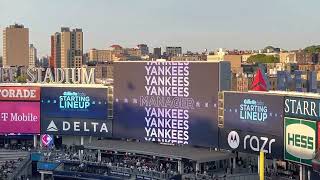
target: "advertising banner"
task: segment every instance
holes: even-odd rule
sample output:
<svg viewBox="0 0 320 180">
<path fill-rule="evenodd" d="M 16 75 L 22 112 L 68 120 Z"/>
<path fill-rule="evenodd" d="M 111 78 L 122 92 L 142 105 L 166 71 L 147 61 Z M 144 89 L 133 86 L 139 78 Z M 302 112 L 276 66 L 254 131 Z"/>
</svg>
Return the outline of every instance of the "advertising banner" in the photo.
<svg viewBox="0 0 320 180">
<path fill-rule="evenodd" d="M 3 134 L 12 133 L 31 134 L 40 133 L 40 103 L 38 102 L 0 102 L 0 133 Z"/>
<path fill-rule="evenodd" d="M 52 147 L 50 146 L 54 145 L 54 137 L 51 135 L 45 134 L 41 136 L 42 147 Z"/>
<path fill-rule="evenodd" d="M 286 117 L 294 117 L 303 119 L 307 119 L 312 120 L 319 121 L 320 117 L 320 99 L 316 99 L 297 97 L 293 97 L 287 96 L 286 98 L 285 96 L 284 112 Z"/>
<path fill-rule="evenodd" d="M 104 119 L 83 119 L 75 118 L 77 119 L 71 118 L 56 118 L 42 117 L 41 128 L 41 133 L 44 134 L 63 135 L 84 136 L 92 136 L 107 137 L 111 137 L 112 135 L 112 121 Z"/>
<path fill-rule="evenodd" d="M 41 90 L 41 115 L 47 117 L 70 118 L 90 118 L 103 119 L 107 118 L 107 88 L 81 88 L 59 87 L 42 87 Z"/>
<path fill-rule="evenodd" d="M 130 138 L 148 141 L 154 141 L 173 144 L 187 144 L 207 146 L 217 146 L 218 137 L 217 118 L 217 105 L 219 85 L 219 63 L 197 62 L 116 62 L 114 66 L 114 117 L 113 132 L 115 137 L 124 138 Z"/>
<path fill-rule="evenodd" d="M 247 93 L 225 92 L 224 95 L 224 127 L 228 129 L 236 129 L 242 131 L 248 131 L 246 132 L 265 134 L 273 136 L 283 137 L 283 102 L 284 98 L 283 96 L 259 94 Z"/>
<path fill-rule="evenodd" d="M 285 117 L 284 123 L 285 131 L 285 151 L 284 156 L 285 160 L 292 161 L 297 163 L 304 164 L 310 166 L 312 165 L 312 161 L 314 154 L 316 151 L 316 140 L 317 126 L 316 121 L 312 121 L 294 118 Z"/>
<path fill-rule="evenodd" d="M 225 128 L 221 130 L 220 142 L 220 146 L 222 149 L 235 150 L 235 151 L 248 153 L 255 154 L 259 154 L 260 150 L 261 151 L 267 154 L 265 155 L 270 158 L 278 158 L 282 159 L 283 157 L 283 141 L 282 137 L 274 136 L 267 134 L 255 133 L 233 129 L 225 129 Z"/>
<path fill-rule="evenodd" d="M 19 86 L 13 87 L 5 86 L 1 86 L 0 89 L 0 100 L 6 100 L 11 101 L 15 100 L 24 101 L 39 101 L 40 99 L 40 87 L 31 87 Z"/>
</svg>

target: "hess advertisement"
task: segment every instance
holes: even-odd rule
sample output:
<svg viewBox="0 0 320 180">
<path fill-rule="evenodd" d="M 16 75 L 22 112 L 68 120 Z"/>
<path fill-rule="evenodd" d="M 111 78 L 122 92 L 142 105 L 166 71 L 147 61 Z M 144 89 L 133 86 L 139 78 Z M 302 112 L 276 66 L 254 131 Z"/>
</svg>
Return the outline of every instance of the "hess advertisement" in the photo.
<svg viewBox="0 0 320 180">
<path fill-rule="evenodd" d="M 107 88 L 77 88 L 55 87 L 42 87 L 41 90 L 41 115 L 47 117 L 72 118 L 92 118 L 103 119 L 107 117 Z"/>
<path fill-rule="evenodd" d="M 276 158 L 282 158 L 283 156 L 283 142 L 282 137 L 279 137 L 266 134 L 248 132 L 234 129 L 232 130 L 228 129 L 224 129 L 221 133 L 221 147 L 225 149 L 235 150 L 235 151 L 251 153 L 259 154 L 260 151 L 266 153 L 267 157 Z"/>
<path fill-rule="evenodd" d="M 249 93 L 244 93 L 224 92 L 224 127 L 228 129 L 237 129 L 241 131 L 254 132 L 276 136 L 283 137 L 283 97 L 274 95 L 255 94 Z"/>
<path fill-rule="evenodd" d="M 40 103 L 38 102 L 0 102 L 0 133 L 2 134 L 13 133 L 33 134 L 40 133 Z"/>
<path fill-rule="evenodd" d="M 219 84 L 219 63 L 171 62 L 117 62 L 114 65 L 114 121 L 113 127 L 115 137 L 129 138 L 173 144 L 188 144 L 208 146 L 216 146 L 218 141 L 217 132 L 217 103 Z"/>
<path fill-rule="evenodd" d="M 285 160 L 287 160 L 307 165 L 311 166 L 312 164 L 312 160 L 315 154 L 316 150 L 316 140 L 317 128 L 316 121 L 312 121 L 300 119 L 285 117 L 284 125 L 285 127 L 285 151 L 284 156 Z"/>
</svg>

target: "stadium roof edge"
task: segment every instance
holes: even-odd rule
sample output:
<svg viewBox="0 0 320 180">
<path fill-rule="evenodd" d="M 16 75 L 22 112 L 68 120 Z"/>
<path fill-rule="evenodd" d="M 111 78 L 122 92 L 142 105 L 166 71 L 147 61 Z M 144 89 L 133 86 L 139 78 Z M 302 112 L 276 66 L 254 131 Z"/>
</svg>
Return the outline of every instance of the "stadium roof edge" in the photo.
<svg viewBox="0 0 320 180">
<path fill-rule="evenodd" d="M 287 96 L 301 97 L 314 98 L 320 98 L 320 94 L 316 93 L 306 92 L 300 92 L 284 91 L 264 91 L 266 92 L 258 91 L 248 91 L 244 92 L 234 91 L 223 91 L 221 92 L 236 93 L 242 93 L 259 94 L 270 95 Z"/>
<path fill-rule="evenodd" d="M 207 148 L 196 148 L 188 145 L 182 146 L 174 146 L 162 145 L 153 143 L 120 141 L 118 140 L 98 140 L 100 141 L 93 142 L 85 145 L 84 147 L 90 149 L 96 149 L 112 151 L 124 152 L 140 154 L 176 159 L 178 160 L 183 159 L 188 159 L 196 161 L 200 163 L 228 159 L 231 157 L 235 157 L 235 155 L 230 152 L 218 151 L 211 151 Z"/>
<path fill-rule="evenodd" d="M 5 87 L 20 86 L 24 87 L 25 86 L 42 87 L 73 87 L 90 88 L 105 88 L 112 87 L 112 85 L 100 84 L 57 84 L 53 83 L 51 84 L 33 83 L 0 83 L 0 86 Z"/>
</svg>

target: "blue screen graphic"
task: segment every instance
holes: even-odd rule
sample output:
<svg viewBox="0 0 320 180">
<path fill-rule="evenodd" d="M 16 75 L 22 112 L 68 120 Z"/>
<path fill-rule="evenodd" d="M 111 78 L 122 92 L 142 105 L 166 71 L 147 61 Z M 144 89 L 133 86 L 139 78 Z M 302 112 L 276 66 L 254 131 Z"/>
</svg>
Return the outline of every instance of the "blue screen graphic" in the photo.
<svg viewBox="0 0 320 180">
<path fill-rule="evenodd" d="M 107 118 L 107 88 L 77 88 L 55 87 L 45 87 L 41 89 L 41 115 L 47 117 L 70 118 L 89 118 L 103 119 Z"/>
</svg>

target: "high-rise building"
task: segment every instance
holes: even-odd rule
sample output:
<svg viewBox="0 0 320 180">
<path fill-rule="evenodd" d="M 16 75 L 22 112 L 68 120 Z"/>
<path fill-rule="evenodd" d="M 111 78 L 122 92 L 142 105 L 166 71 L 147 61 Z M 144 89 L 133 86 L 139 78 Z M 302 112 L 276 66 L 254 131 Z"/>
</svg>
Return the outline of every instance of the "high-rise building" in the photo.
<svg viewBox="0 0 320 180">
<path fill-rule="evenodd" d="M 37 58 L 37 50 L 32 43 L 31 45 L 30 43 L 29 52 L 29 67 L 34 67 L 36 66 Z"/>
<path fill-rule="evenodd" d="M 7 27 L 3 30 L 3 66 L 28 66 L 29 64 L 29 29 L 24 27 L 23 25 L 14 24 Z"/>
<path fill-rule="evenodd" d="M 51 58 L 50 56 L 49 66 L 52 68 L 61 68 L 61 33 L 57 32 L 55 34 L 51 36 Z"/>
<path fill-rule="evenodd" d="M 166 54 L 169 56 L 175 56 L 182 55 L 182 47 L 166 47 Z"/>
<path fill-rule="evenodd" d="M 79 68 L 82 66 L 83 62 L 83 34 L 82 29 L 74 29 L 70 30 L 70 28 L 66 27 L 62 27 L 60 32 L 58 32 L 51 36 L 51 48 L 50 67 L 67 68 Z"/>
<path fill-rule="evenodd" d="M 155 59 L 160 59 L 161 57 L 161 47 L 157 47 L 159 48 L 154 48 L 153 54 Z"/>
<path fill-rule="evenodd" d="M 82 66 L 83 60 L 83 34 L 82 29 L 73 29 L 71 32 L 68 27 L 65 27 L 61 28 L 61 68 L 71 68 L 71 67 L 75 68 L 79 68 Z"/>
</svg>

